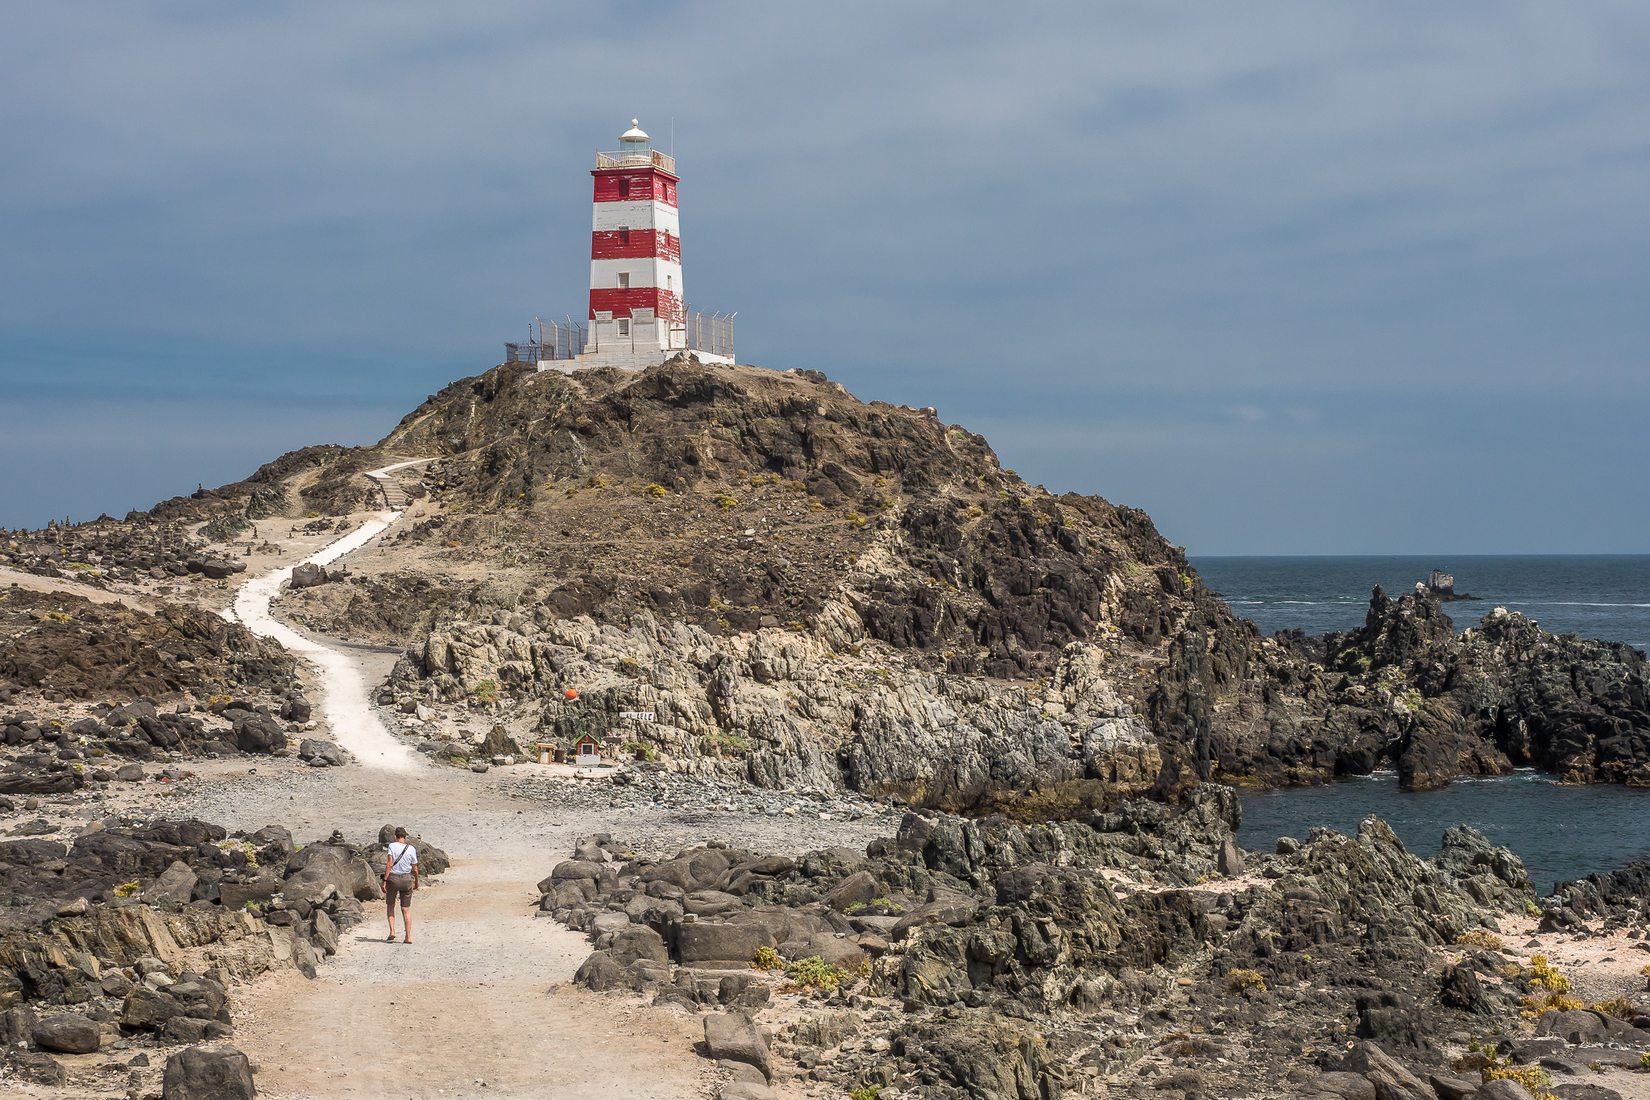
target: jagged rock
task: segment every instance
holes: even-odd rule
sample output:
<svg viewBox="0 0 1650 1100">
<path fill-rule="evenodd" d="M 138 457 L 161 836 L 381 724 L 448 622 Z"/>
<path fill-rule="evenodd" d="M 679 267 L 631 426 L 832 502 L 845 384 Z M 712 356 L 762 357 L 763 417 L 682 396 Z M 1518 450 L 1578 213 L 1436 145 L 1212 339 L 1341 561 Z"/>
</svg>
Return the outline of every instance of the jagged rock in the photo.
<svg viewBox="0 0 1650 1100">
<path fill-rule="evenodd" d="M 142 1031 L 158 1031 L 164 1028 L 168 1020 L 184 1013 L 185 1007 L 183 1003 L 168 993 L 142 985 L 133 987 L 124 1000 L 120 1015 L 120 1023 L 126 1028 Z"/>
<path fill-rule="evenodd" d="M 1437 1100 L 1431 1088 L 1373 1042 L 1359 1042 L 1346 1057 L 1345 1065 L 1348 1070 L 1364 1074 L 1374 1088 L 1376 1100 Z"/>
<path fill-rule="evenodd" d="M 972 1010 L 950 1018 L 926 1021 L 902 1030 L 893 1043 L 894 1052 L 920 1067 L 913 1076 L 924 1085 L 948 1086 L 966 1095 L 1000 1098 L 1004 1100 L 1045 1100 L 1054 1094 L 1052 1074 L 1040 1043 L 1024 1024 Z"/>
<path fill-rule="evenodd" d="M 678 961 L 687 966 L 712 966 L 747 967 L 759 949 L 776 947 L 776 942 L 770 930 L 759 924 L 731 925 L 727 924 L 695 923 L 681 925 L 677 930 L 675 947 Z"/>
<path fill-rule="evenodd" d="M 380 877 L 366 861 L 346 845 L 317 842 L 293 853 L 286 865 L 287 876 L 279 888 L 287 902 L 302 901 L 317 904 L 332 894 L 361 901 L 381 900 L 383 895 Z"/>
<path fill-rule="evenodd" d="M 277 754 L 285 751 L 287 744 L 287 734 L 278 722 L 266 715 L 253 713 L 236 720 L 234 731 L 237 745 L 242 752 L 258 754 Z"/>
<path fill-rule="evenodd" d="M 1300 1094 L 1300 1100 L 1377 1100 L 1375 1086 L 1361 1073 L 1337 1071 L 1322 1074 L 1307 1083 Z"/>
<path fill-rule="evenodd" d="M 144 899 L 153 905 L 183 905 L 191 901 L 200 878 L 187 863 L 181 860 L 174 860 L 143 892 Z"/>
<path fill-rule="evenodd" d="M 319 739 L 306 738 L 301 740 L 297 753 L 298 757 L 314 766 L 343 766 L 349 759 L 348 755 L 341 747 L 330 741 Z"/>
<path fill-rule="evenodd" d="M 325 583 L 330 579 L 326 570 L 323 566 L 307 562 L 296 565 L 293 569 L 289 585 L 291 589 L 296 590 L 314 587 Z"/>
<path fill-rule="evenodd" d="M 67 1072 L 57 1060 L 47 1053 L 12 1050 L 6 1052 L 0 1064 L 7 1071 L 7 1075 L 23 1082 L 48 1086 L 62 1086 L 68 1082 Z"/>
<path fill-rule="evenodd" d="M 710 1058 L 744 1063 L 758 1069 L 767 1081 L 773 1081 L 773 1071 L 767 1043 L 750 1015 L 744 1012 L 707 1015 L 704 1020 L 705 1047 Z"/>
<path fill-rule="evenodd" d="M 169 1057 L 165 1067 L 162 1094 L 163 1100 L 251 1100 L 256 1094 L 250 1062 L 244 1054 L 234 1047 L 223 1046 L 215 1048 L 190 1047 Z"/>
</svg>

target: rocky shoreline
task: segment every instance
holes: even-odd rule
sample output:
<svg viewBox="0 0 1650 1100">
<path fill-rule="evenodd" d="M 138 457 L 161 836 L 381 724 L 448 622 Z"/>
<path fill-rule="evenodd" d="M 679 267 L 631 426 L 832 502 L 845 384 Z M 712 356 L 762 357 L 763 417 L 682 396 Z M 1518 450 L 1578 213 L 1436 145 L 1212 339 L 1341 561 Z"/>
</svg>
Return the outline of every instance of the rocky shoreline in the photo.
<svg viewBox="0 0 1650 1100">
<path fill-rule="evenodd" d="M 1418 1100 L 1545 1096 L 1610 1099 L 1650 1058 L 1650 999 L 1619 991 L 1588 1009 L 1539 952 L 1539 941 L 1507 942 L 1538 910 L 1520 861 L 1468 829 L 1450 830 L 1437 859 L 1411 856 L 1383 822 L 1367 820 L 1354 838 L 1319 830 L 1302 841 L 1283 837 L 1275 854 L 1240 853 L 1231 841 L 1235 796 L 1210 787 L 1177 811 L 1145 801 L 1085 824 L 1018 825 L 1007 821 L 906 815 L 897 833 L 860 851 L 839 848 L 780 858 L 713 843 L 660 859 L 639 858 L 609 835 L 589 837 L 540 884 L 540 911 L 588 934 L 595 948 L 577 980 L 616 997 L 630 993 L 705 1014 L 705 1051 L 731 1073 L 723 1097 L 759 1100 L 781 1081 L 821 1082 L 840 1094 L 1037 1100 L 1066 1095 L 1184 1097 L 1289 1096 Z M 1641 869 L 1572 888 L 1540 918 L 1543 932 L 1590 935 L 1577 910 L 1610 912 L 1604 923 L 1649 947 Z"/>
<path fill-rule="evenodd" d="M 362 903 L 382 899 L 378 871 L 394 827 L 385 826 L 376 843 L 357 848 L 338 834 L 307 845 L 295 844 L 288 830 L 274 824 L 247 835 L 197 820 L 132 822 L 108 818 L 85 827 L 69 842 L 36 838 L 0 841 L 0 894 L 8 899 L 0 923 L 0 1073 L 39 1084 L 63 1084 L 68 1077 L 53 1055 L 104 1055 L 107 1072 L 127 1069 L 133 1095 L 144 1091 L 162 1069 L 149 1054 L 232 1037 L 231 989 L 274 970 L 289 968 L 314 979 L 323 960 L 339 951 L 339 936 L 364 919 Z M 449 863 L 441 849 L 420 843 L 426 874 L 438 875 Z M 168 1088 L 167 1097 L 188 1094 Z"/>
</svg>

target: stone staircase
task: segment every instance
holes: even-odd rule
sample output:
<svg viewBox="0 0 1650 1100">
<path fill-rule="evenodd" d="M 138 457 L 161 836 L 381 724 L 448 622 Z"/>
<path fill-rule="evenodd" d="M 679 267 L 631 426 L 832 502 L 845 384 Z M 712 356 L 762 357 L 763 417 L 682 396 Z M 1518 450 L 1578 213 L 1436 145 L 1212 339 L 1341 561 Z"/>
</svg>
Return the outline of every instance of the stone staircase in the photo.
<svg viewBox="0 0 1650 1100">
<path fill-rule="evenodd" d="M 404 474 L 416 477 L 417 467 L 408 467 L 403 470 L 397 470 L 386 473 L 371 472 L 367 475 L 377 487 L 383 499 L 385 508 L 390 511 L 400 512 L 405 510 L 411 499 L 401 478 Z"/>
</svg>

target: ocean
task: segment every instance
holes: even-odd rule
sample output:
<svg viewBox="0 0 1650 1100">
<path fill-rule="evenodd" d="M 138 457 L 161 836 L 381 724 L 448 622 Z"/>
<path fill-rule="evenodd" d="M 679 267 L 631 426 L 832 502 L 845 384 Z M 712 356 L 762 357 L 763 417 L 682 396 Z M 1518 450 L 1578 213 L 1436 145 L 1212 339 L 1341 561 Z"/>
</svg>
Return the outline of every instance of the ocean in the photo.
<svg viewBox="0 0 1650 1100">
<path fill-rule="evenodd" d="M 1353 629 L 1362 624 L 1372 586 L 1379 583 L 1390 593 L 1406 592 L 1436 568 L 1455 575 L 1456 590 L 1483 598 L 1445 605 L 1458 630 L 1472 625 L 1498 604 L 1530 616 L 1547 629 L 1650 648 L 1650 556 L 1451 556 L 1427 557 L 1196 557 L 1191 561 L 1208 586 L 1223 597 L 1236 614 L 1252 619 L 1267 633 L 1294 627 L 1312 633 Z M 1534 771 L 1509 777 L 1458 781 L 1438 792 L 1404 792 L 1390 772 L 1309 789 L 1245 793 L 1240 843 L 1251 849 L 1270 850 L 1280 835 L 1301 837 L 1318 824 L 1351 833 L 1363 817 L 1373 812 L 1389 822 L 1412 852 L 1434 855 L 1446 827 L 1469 823 L 1523 858 L 1540 892 L 1556 883 L 1650 856 L 1650 792 L 1610 786 L 1565 787 Z"/>
<path fill-rule="evenodd" d="M 1482 599 L 1444 605 L 1459 630 L 1471 626 L 1498 604 L 1531 617 L 1549 631 L 1627 643 L 1642 650 L 1650 646 L 1650 555 L 1496 556 L 1439 555 L 1431 557 L 1397 556 L 1341 557 L 1195 557 L 1190 560 L 1209 588 L 1221 595 L 1236 614 L 1252 620 L 1266 633 L 1294 627 L 1313 634 L 1361 627 L 1372 587 L 1379 583 L 1390 595 L 1408 592 L 1435 568 L 1454 574 L 1457 593 L 1469 593 Z"/>
</svg>

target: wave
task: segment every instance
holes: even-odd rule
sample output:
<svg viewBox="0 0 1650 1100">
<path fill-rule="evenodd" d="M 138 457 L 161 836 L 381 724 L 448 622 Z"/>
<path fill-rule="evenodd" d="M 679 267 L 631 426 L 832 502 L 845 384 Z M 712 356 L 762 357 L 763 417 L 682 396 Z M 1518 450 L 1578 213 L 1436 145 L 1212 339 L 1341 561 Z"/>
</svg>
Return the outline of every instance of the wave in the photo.
<svg viewBox="0 0 1650 1100">
<path fill-rule="evenodd" d="M 1650 607 L 1650 602 L 1612 602 L 1590 601 L 1545 601 L 1523 600 L 1521 601 L 1500 601 L 1509 606 L 1527 606 L 1531 607 L 1554 606 L 1560 606 L 1645 609 Z"/>
</svg>

